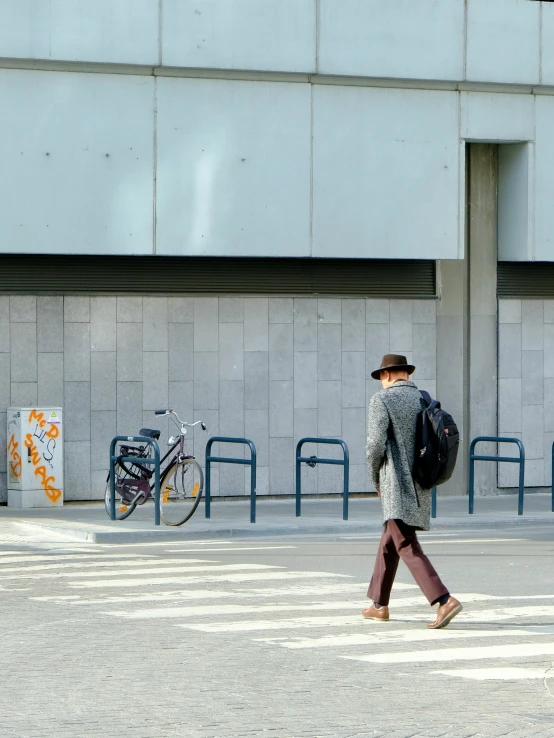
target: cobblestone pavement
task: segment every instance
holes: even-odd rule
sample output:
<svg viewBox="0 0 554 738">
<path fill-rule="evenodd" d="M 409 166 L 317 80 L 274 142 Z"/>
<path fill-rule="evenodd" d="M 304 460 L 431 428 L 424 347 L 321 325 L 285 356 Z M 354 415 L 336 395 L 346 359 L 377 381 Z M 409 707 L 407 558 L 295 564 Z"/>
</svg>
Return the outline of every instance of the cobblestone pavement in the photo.
<svg viewBox="0 0 554 738">
<path fill-rule="evenodd" d="M 117 546 L 28 541 L 0 541 L 2 643 L 0 666 L 2 677 L 0 731 L 2 738 L 103 736 L 229 738 L 272 735 L 281 738 L 518 738 L 554 736 L 554 582 L 550 572 L 554 548 L 548 530 L 515 531 L 428 535 L 424 544 L 440 572 L 465 604 L 465 611 L 445 631 L 427 631 L 425 624 L 432 614 L 406 570 L 400 570 L 388 624 L 363 621 L 360 614 L 377 539 L 311 540 L 245 540 Z"/>
</svg>

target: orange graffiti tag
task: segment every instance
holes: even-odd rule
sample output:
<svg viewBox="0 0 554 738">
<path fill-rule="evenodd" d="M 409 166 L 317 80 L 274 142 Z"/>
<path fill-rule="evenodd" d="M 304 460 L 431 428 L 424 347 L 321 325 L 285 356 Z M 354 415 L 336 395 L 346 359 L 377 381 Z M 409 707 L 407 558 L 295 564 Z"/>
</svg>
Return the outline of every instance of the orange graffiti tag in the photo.
<svg viewBox="0 0 554 738">
<path fill-rule="evenodd" d="M 32 439 L 32 434 L 26 434 L 25 445 L 28 450 L 29 458 L 34 467 L 34 474 L 38 477 L 47 497 L 53 502 L 57 502 L 62 497 L 62 492 L 54 486 L 56 481 L 54 476 L 48 476 L 47 470 L 45 466 L 41 465 L 41 457 Z"/>
<path fill-rule="evenodd" d="M 32 410 L 28 419 L 29 425 L 34 419 L 42 430 L 47 423 L 42 412 L 38 413 L 36 410 Z M 59 435 L 59 430 L 56 424 L 52 423 L 49 423 L 50 427 L 46 432 L 46 436 L 50 438 L 56 439 Z"/>
<path fill-rule="evenodd" d="M 12 434 L 9 441 L 8 446 L 8 450 L 10 458 L 10 470 L 12 474 L 15 479 L 19 479 L 21 475 L 22 469 L 22 464 L 21 457 L 17 450 L 18 448 L 18 444 L 15 440 L 15 436 Z"/>
</svg>

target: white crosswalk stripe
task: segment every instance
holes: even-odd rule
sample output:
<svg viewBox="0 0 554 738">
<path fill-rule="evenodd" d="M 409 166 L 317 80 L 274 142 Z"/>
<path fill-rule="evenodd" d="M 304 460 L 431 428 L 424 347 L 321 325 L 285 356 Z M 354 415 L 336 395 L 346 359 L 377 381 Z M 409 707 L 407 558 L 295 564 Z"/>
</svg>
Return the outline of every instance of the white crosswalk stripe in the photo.
<svg viewBox="0 0 554 738">
<path fill-rule="evenodd" d="M 338 626 L 346 626 L 357 627 L 360 623 L 360 615 L 346 615 L 342 616 L 319 616 L 272 620 L 267 619 L 259 620 L 234 621 L 197 624 L 177 624 L 177 627 L 208 633 L 248 632 L 270 630 L 286 630 L 308 628 L 324 628 Z"/>
<path fill-rule="evenodd" d="M 8 567 L 2 567 L 1 571 L 3 574 L 17 572 L 29 572 L 42 571 L 46 572 L 58 569 L 66 569 L 99 568 L 114 567 L 114 561 L 70 562 L 57 560 L 47 563 L 28 566 Z M 142 567 L 153 564 L 152 559 L 136 559 L 128 561 L 117 561 L 117 567 Z M 187 559 L 186 564 L 197 563 L 218 563 L 207 559 Z M 161 562 L 156 563 L 176 563 L 171 559 L 167 559 Z"/>
<path fill-rule="evenodd" d="M 175 553 L 197 553 L 200 549 L 204 554 L 204 551 L 275 551 L 276 549 L 291 548 L 296 548 L 296 546 L 238 546 L 233 547 L 227 546 L 223 548 L 205 548 L 201 549 L 195 548 L 178 548 L 168 549 L 168 552 Z"/>
<path fill-rule="evenodd" d="M 201 614 L 218 616 L 233 613 L 276 612 L 326 610 L 336 610 L 360 611 L 366 606 L 364 601 L 337 601 L 333 602 L 321 601 L 319 602 L 308 602 L 301 604 L 273 604 L 258 606 L 247 605 L 188 607 L 152 608 L 127 611 L 110 611 L 103 614 L 132 619 L 144 619 L 185 617 L 192 614 L 196 615 Z M 421 597 L 399 599 L 396 603 L 398 607 L 415 606 L 421 605 Z M 465 596 L 465 601 L 471 601 L 487 599 L 487 595 L 469 594 Z"/>
<path fill-rule="evenodd" d="M 270 643 L 291 649 L 332 648 L 345 646 L 374 645 L 381 645 L 399 642 L 413 643 L 418 642 L 435 642 L 454 639 L 460 639 L 465 640 L 491 638 L 518 637 L 522 636 L 522 631 L 513 629 L 501 630 L 471 630 L 467 631 L 446 629 L 441 632 L 434 630 L 421 630 L 417 631 L 411 630 L 400 630 L 370 634 L 361 633 L 325 636 L 316 638 L 302 638 L 290 639 L 271 638 L 255 639 L 260 641 Z M 544 635 L 544 632 L 528 630 L 525 635 L 535 636 Z"/>
<path fill-rule="evenodd" d="M 497 646 L 486 646 L 418 651 L 395 653 L 385 653 L 350 656 L 341 656 L 346 659 L 378 663 L 420 663 L 438 661 L 474 660 L 495 659 L 506 659 L 516 657 L 549 655 L 554 654 L 554 642 L 538 644 L 509 644 Z"/>
<path fill-rule="evenodd" d="M 153 608 L 131 611 L 119 611 L 103 612 L 103 614 L 130 619 L 144 619 L 188 617 L 194 615 L 210 615 L 216 617 L 223 615 L 233 614 L 289 612 L 294 611 L 343 610 L 349 611 L 362 608 L 364 604 L 355 602 L 338 602 L 304 603 L 300 605 L 294 605 L 288 604 L 284 605 L 278 604 L 260 605 L 256 606 L 248 605 L 230 605 L 198 606 L 159 608 Z"/>
<path fill-rule="evenodd" d="M 37 597 L 31 598 L 40 601 L 58 601 L 71 599 L 75 605 L 113 604 L 147 602 L 160 602 L 186 600 L 223 599 L 230 598 L 241 599 L 245 598 L 270 599 L 278 597 L 291 597 L 298 598 L 310 596 L 336 595 L 351 593 L 360 593 L 360 584 L 349 582 L 334 582 L 330 585 L 319 582 L 316 586 L 312 585 L 295 585 L 276 587 L 266 587 L 236 588 L 230 591 L 197 589 L 189 590 L 155 592 L 136 594 L 131 593 L 121 596 L 107 596 L 91 599 L 85 599 L 78 595 L 51 596 Z M 396 584 L 397 590 L 417 588 L 415 585 L 403 584 Z"/>
<path fill-rule="evenodd" d="M 94 589 L 110 587 L 138 587 L 148 585 L 185 584 L 189 585 L 220 582 L 237 583 L 282 580 L 330 578 L 348 577 L 344 575 L 324 572 L 305 572 L 284 571 L 280 572 L 249 573 L 239 574 L 207 574 L 203 576 L 191 577 L 157 577 L 111 581 L 70 582 L 69 586 L 76 588 L 89 588 Z"/>
<path fill-rule="evenodd" d="M 509 538 L 502 538 L 484 539 L 480 538 L 447 540 L 441 539 L 434 540 L 430 539 L 421 539 L 425 546 L 436 544 L 444 545 L 450 549 L 455 544 L 472 544 L 476 546 L 483 544 L 497 544 L 503 542 L 517 542 L 526 540 L 527 539 Z"/>
<path fill-rule="evenodd" d="M 69 560 L 78 561 L 88 559 L 94 559 L 98 562 L 98 552 L 73 554 L 39 554 L 25 553 L 18 551 L 11 551 L 9 552 L 0 552 L 1 559 L 0 564 L 2 566 L 9 563 L 44 562 Z M 154 555 L 146 554 L 119 553 L 117 554 L 103 554 L 102 559 L 111 559 L 119 561 L 126 559 L 146 559 L 151 560 Z"/>
<path fill-rule="evenodd" d="M 115 577 L 127 575 L 141 576 L 145 574 L 154 574 L 177 573 L 223 571 L 254 570 L 277 569 L 283 567 L 259 564 L 234 564 L 218 565 L 213 561 L 214 565 L 190 566 L 188 562 L 184 562 L 176 566 L 155 567 L 121 571 L 119 568 L 109 571 L 102 572 L 102 577 Z M 38 573 L 23 574 L 3 576 L 3 579 L 9 580 L 20 579 L 44 579 L 49 578 L 54 579 L 76 577 L 81 578 L 98 577 L 98 573 L 89 571 L 52 572 L 42 572 Z M 149 560 L 149 564 L 154 563 Z"/>
<path fill-rule="evenodd" d="M 430 674 L 437 674 L 454 677 L 481 681 L 500 680 L 507 680 L 514 681 L 534 679 L 546 680 L 554 678 L 554 674 L 551 674 L 543 669 L 522 668 L 514 667 L 500 667 L 498 668 L 464 669 L 453 670 L 433 671 Z"/>
<path fill-rule="evenodd" d="M 27 588 L 29 599 L 92 612 L 115 623 L 119 620 L 151 622 L 154 628 L 163 623 L 181 630 L 182 638 L 194 637 L 194 633 L 231 634 L 263 644 L 267 649 L 285 648 L 298 659 L 314 648 L 322 657 L 355 661 L 372 669 L 412 663 L 412 668 L 447 679 L 490 680 L 526 680 L 554 678 L 550 668 L 554 651 L 553 594 L 516 596 L 469 592 L 458 595 L 466 607 L 449 628 L 441 631 L 427 630 L 426 623 L 434 617 L 415 584 L 395 584 L 391 622 L 364 621 L 361 616 L 367 584 L 347 575 L 326 571 L 300 571 L 289 567 L 257 563 L 256 553 L 296 547 L 253 545 L 214 540 L 181 544 L 164 542 L 144 555 L 125 548 L 123 552 L 97 545 L 94 550 L 43 549 L 40 553 L 14 550 L 0 552 L 0 579 L 4 596 L 19 587 Z M 241 553 L 247 563 L 223 564 L 219 552 Z M 48 583 L 48 595 L 40 585 L 45 579 Z M 537 659 L 544 660 L 544 670 L 536 664 Z"/>
<path fill-rule="evenodd" d="M 518 619 L 527 618 L 524 622 L 528 625 L 529 619 L 534 620 L 541 617 L 552 617 L 554 614 L 554 605 L 528 605 L 530 606 L 495 608 L 493 609 L 472 609 L 471 611 L 465 610 L 456 618 L 456 624 L 475 623 L 493 623 Z M 422 614 L 415 612 L 398 614 L 396 620 L 405 622 L 421 620 Z"/>
<path fill-rule="evenodd" d="M 187 542 L 187 545 L 194 546 L 208 546 L 221 545 L 223 541 L 225 544 L 233 547 L 240 545 L 241 542 L 237 541 L 230 540 L 224 539 L 206 539 L 208 540 L 194 541 Z M 174 546 L 176 547 L 183 546 L 183 541 L 167 542 L 151 544 L 151 545 L 155 545 Z M 128 544 L 133 546 L 137 544 L 135 544 Z"/>
</svg>

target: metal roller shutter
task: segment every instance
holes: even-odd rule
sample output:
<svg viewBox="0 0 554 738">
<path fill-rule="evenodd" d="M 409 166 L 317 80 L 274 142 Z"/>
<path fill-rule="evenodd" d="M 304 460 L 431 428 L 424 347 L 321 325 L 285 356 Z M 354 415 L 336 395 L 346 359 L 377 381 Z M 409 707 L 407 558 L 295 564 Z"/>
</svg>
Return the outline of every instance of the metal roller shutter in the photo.
<svg viewBox="0 0 554 738">
<path fill-rule="evenodd" d="M 436 297 L 435 261 L 426 260 L 374 260 L 318 259 L 186 257 L 0 255 L 0 294 L 95 294 L 99 295 L 150 294 L 202 294 L 331 295 L 401 298 Z"/>
<path fill-rule="evenodd" d="M 497 276 L 497 292 L 499 298 L 554 298 L 554 262 L 499 262 Z"/>
</svg>

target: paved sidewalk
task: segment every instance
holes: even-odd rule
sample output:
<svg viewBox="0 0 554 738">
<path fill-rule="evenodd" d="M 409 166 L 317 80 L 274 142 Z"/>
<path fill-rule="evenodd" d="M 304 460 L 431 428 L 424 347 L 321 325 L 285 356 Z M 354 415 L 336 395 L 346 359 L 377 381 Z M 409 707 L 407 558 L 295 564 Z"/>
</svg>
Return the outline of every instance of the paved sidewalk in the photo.
<svg viewBox="0 0 554 738">
<path fill-rule="evenodd" d="M 342 521 L 342 499 L 302 499 L 302 517 L 295 518 L 295 500 L 291 499 L 277 501 L 258 498 L 256 524 L 249 523 L 249 498 L 238 501 L 222 501 L 212 499 L 211 519 L 206 520 L 203 501 L 191 521 L 178 528 L 154 525 L 154 509 L 152 503 L 138 508 L 126 521 L 112 522 L 106 515 L 103 503 L 68 504 L 61 508 L 22 510 L 6 507 L 0 508 L 0 540 L 15 538 L 38 538 L 106 543 L 139 543 L 162 539 L 186 540 L 219 537 L 268 536 L 319 534 L 334 534 L 338 535 L 379 533 L 381 528 L 380 505 L 377 498 L 351 498 L 349 520 Z M 517 516 L 517 494 L 475 498 L 475 515 L 468 515 L 468 497 L 438 498 L 438 516 L 432 523 L 432 530 L 491 528 L 530 524 L 554 524 L 550 494 L 536 493 L 525 497 L 525 515 Z"/>
</svg>

